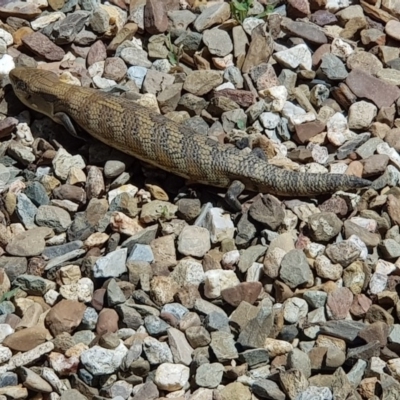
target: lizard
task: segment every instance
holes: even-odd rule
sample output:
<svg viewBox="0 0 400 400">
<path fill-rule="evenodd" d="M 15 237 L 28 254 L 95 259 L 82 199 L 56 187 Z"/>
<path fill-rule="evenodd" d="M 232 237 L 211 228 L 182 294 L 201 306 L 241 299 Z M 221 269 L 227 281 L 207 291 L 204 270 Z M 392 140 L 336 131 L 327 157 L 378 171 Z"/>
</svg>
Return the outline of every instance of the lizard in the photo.
<svg viewBox="0 0 400 400">
<path fill-rule="evenodd" d="M 306 173 L 282 169 L 269 163 L 254 152 L 245 152 L 236 147 L 223 144 L 205 135 L 199 134 L 185 126 L 174 121 L 131 100 L 95 89 L 73 85 L 61 82 L 57 74 L 47 70 L 25 67 L 16 67 L 8 74 L 14 91 L 19 100 L 28 107 L 45 115 L 57 123 L 62 124 L 71 135 L 78 136 L 74 123 L 95 138 L 108 145 L 153 166 L 181 177 L 192 183 L 198 183 L 226 189 L 225 199 L 228 205 L 237 211 L 241 210 L 241 204 L 238 197 L 244 190 L 281 196 L 310 196 L 333 193 L 337 191 L 364 188 L 370 186 L 370 181 L 352 175 L 328 173 Z"/>
</svg>

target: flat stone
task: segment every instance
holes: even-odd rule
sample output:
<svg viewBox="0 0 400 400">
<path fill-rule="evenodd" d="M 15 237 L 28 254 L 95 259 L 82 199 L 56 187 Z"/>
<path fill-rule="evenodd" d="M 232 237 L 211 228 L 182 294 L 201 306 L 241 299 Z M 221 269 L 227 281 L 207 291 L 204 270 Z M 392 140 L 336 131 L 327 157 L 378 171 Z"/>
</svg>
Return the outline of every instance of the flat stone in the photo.
<svg viewBox="0 0 400 400">
<path fill-rule="evenodd" d="M 346 83 L 355 95 L 361 98 L 366 98 L 375 103 L 378 108 L 385 107 L 389 107 L 400 97 L 400 89 L 377 78 L 359 69 L 353 69 L 346 79 Z"/>
</svg>

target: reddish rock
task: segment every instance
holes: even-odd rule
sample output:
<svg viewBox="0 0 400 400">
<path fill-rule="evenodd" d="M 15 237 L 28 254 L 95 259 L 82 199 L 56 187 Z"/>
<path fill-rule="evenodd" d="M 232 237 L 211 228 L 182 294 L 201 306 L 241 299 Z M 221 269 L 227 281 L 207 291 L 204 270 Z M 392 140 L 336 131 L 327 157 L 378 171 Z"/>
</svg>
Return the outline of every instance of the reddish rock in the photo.
<svg viewBox="0 0 400 400">
<path fill-rule="evenodd" d="M 224 289 L 221 293 L 222 299 L 236 308 L 242 301 L 246 301 L 248 303 L 253 304 L 257 299 L 262 289 L 262 284 L 259 282 L 243 282 L 231 288 Z"/>
<path fill-rule="evenodd" d="M 366 326 L 358 334 L 359 337 L 363 339 L 366 343 L 370 343 L 377 340 L 379 341 L 382 347 L 386 346 L 387 342 L 387 338 L 389 334 L 389 327 L 386 323 L 381 321 L 378 321 Z"/>
<path fill-rule="evenodd" d="M 365 316 L 372 304 L 372 302 L 367 296 L 363 294 L 359 294 L 354 297 L 353 302 L 351 306 L 350 311 L 353 316 L 361 318 Z"/>
<path fill-rule="evenodd" d="M 45 323 L 48 328 L 54 336 L 56 336 L 64 332 L 71 333 L 75 330 L 77 326 L 81 323 L 86 306 L 84 304 L 77 301 L 69 300 L 63 300 L 58 303 L 50 310 L 45 319 Z"/>
<path fill-rule="evenodd" d="M 242 107 L 246 108 L 250 106 L 256 102 L 255 95 L 250 91 L 241 90 L 233 89 L 222 89 L 224 90 L 216 91 L 214 93 L 214 97 L 226 97 L 232 100 Z"/>
<path fill-rule="evenodd" d="M 34 327 L 23 329 L 16 332 L 6 337 L 2 343 L 2 345 L 9 348 L 14 351 L 19 351 L 23 352 L 31 350 L 37 346 L 46 342 L 49 334 L 48 330 L 40 326 L 34 326 Z"/>
<path fill-rule="evenodd" d="M 400 199 L 392 194 L 389 194 L 388 197 L 387 201 L 388 207 L 388 212 L 390 217 L 394 224 L 399 225 L 400 225 Z"/>
<path fill-rule="evenodd" d="M 87 55 L 86 61 L 88 66 L 90 66 L 97 62 L 106 60 L 107 56 L 107 53 L 106 48 L 103 42 L 104 41 L 98 40 L 91 46 Z"/>
<path fill-rule="evenodd" d="M 368 177 L 373 176 L 380 175 L 384 173 L 389 162 L 389 157 L 385 154 L 375 154 L 361 161 L 364 167 L 363 168 L 363 177 Z"/>
<path fill-rule="evenodd" d="M 337 17 L 332 13 L 326 10 L 318 10 L 310 16 L 310 21 L 320 26 L 331 25 L 335 25 L 338 21 Z"/>
<path fill-rule="evenodd" d="M 39 32 L 36 32 L 29 35 L 24 36 L 22 39 L 23 44 L 30 50 L 37 55 L 44 58 L 48 61 L 60 61 L 65 55 L 64 50 L 60 47 L 56 45 L 46 36 Z"/>
<path fill-rule="evenodd" d="M 353 294 L 347 287 L 343 287 L 336 290 L 328 295 L 327 304 L 332 315 L 332 319 L 337 320 L 345 319 L 348 315 L 351 306 L 353 301 Z"/>
<path fill-rule="evenodd" d="M 332 212 L 336 214 L 340 217 L 345 217 L 348 213 L 348 206 L 346 202 L 343 198 L 339 197 L 334 197 L 336 198 L 331 198 L 326 201 L 319 206 L 319 209 L 323 212 Z"/>
<path fill-rule="evenodd" d="M 325 127 L 325 123 L 317 120 L 316 121 L 308 122 L 301 124 L 295 126 L 296 134 L 295 139 L 302 144 L 307 143 L 311 138 L 324 131 Z"/>
<path fill-rule="evenodd" d="M 310 13 L 310 8 L 309 1 L 307 0 L 288 0 L 288 6 L 287 11 L 288 17 L 295 19 L 296 18 L 302 18 L 307 17 Z"/>
<path fill-rule="evenodd" d="M 106 289 L 102 288 L 101 288 L 94 291 L 91 303 L 92 307 L 99 311 L 103 309 L 105 299 Z"/>
<path fill-rule="evenodd" d="M 378 108 L 385 107 L 390 107 L 400 96 L 400 88 L 385 82 L 359 69 L 353 69 L 346 79 L 346 83 L 350 89 L 357 97 L 371 100 Z"/>
<path fill-rule="evenodd" d="M 103 308 L 99 314 L 99 315 L 96 327 L 96 332 L 99 334 L 109 333 L 113 333 L 117 331 L 118 329 L 118 325 L 119 317 L 116 311 L 113 309 Z"/>
<path fill-rule="evenodd" d="M 168 22 L 167 9 L 164 0 L 147 0 L 144 11 L 144 26 L 146 31 L 151 34 L 157 34 L 165 32 L 168 28 Z"/>
<path fill-rule="evenodd" d="M 12 117 L 8 117 L 1 121 L 0 122 L 0 138 L 3 138 L 9 136 L 16 127 L 18 123 L 18 119 Z"/>
</svg>

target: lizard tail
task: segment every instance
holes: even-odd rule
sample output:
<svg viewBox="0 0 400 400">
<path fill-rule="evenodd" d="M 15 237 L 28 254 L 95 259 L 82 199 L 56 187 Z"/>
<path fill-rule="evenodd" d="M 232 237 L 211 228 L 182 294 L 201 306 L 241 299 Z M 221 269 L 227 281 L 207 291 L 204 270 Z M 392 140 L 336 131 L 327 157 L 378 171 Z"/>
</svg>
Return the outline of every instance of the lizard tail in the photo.
<svg viewBox="0 0 400 400">
<path fill-rule="evenodd" d="M 261 192 L 285 196 L 306 196 L 333 193 L 340 190 L 351 190 L 369 187 L 372 183 L 368 180 L 360 178 L 355 176 L 342 174 L 302 173 L 286 170 L 270 165 L 265 165 L 263 174 L 264 178 L 262 183 L 257 179 L 251 179 L 258 189 Z"/>
</svg>

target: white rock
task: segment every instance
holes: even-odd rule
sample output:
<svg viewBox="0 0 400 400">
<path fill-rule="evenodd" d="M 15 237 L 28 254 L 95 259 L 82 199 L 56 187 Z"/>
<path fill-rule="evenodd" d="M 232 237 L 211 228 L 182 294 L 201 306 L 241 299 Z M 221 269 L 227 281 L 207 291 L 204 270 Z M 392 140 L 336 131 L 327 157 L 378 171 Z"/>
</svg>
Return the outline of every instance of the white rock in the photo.
<svg viewBox="0 0 400 400">
<path fill-rule="evenodd" d="M 180 364 L 176 364 L 164 363 L 159 366 L 156 371 L 154 382 L 160 390 L 175 391 L 180 389 L 184 387 L 188 382 L 190 374 L 190 369 L 185 366 Z"/>
<path fill-rule="evenodd" d="M 275 113 L 271 112 L 263 112 L 259 117 L 260 120 L 265 129 L 275 129 L 279 124 L 281 119 L 279 115 Z"/>
<path fill-rule="evenodd" d="M 319 256 L 324 254 L 326 246 L 323 245 L 318 243 L 312 243 L 314 242 L 307 244 L 305 251 L 306 255 L 314 259 Z"/>
<path fill-rule="evenodd" d="M 138 190 L 139 189 L 135 186 L 131 184 L 126 184 L 108 192 L 108 202 L 110 203 L 119 195 L 123 193 L 126 193 L 133 197 L 137 194 Z"/>
<path fill-rule="evenodd" d="M 359 248 L 361 252 L 359 258 L 362 260 L 366 260 L 368 256 L 368 250 L 366 245 L 359 237 L 355 235 L 351 235 L 348 239 L 349 242 L 351 242 L 356 245 L 355 246 Z"/>
<path fill-rule="evenodd" d="M 205 275 L 202 264 L 198 261 L 190 258 L 187 258 L 180 260 L 171 273 L 170 276 L 173 279 L 181 286 L 189 284 L 193 285 L 198 286 L 204 281 Z"/>
<path fill-rule="evenodd" d="M 292 116 L 290 119 L 291 124 L 296 125 L 300 125 L 304 123 L 309 122 L 315 121 L 316 117 L 314 113 L 310 112 L 308 112 L 304 114 L 296 115 Z"/>
<path fill-rule="evenodd" d="M 218 91 L 226 89 L 235 89 L 235 87 L 232 82 L 226 82 L 218 86 L 213 90 Z"/>
<path fill-rule="evenodd" d="M 377 273 L 375 272 L 371 277 L 369 284 L 370 292 L 373 294 L 378 294 L 385 290 L 387 284 L 388 278 L 388 276 L 383 274 Z"/>
<path fill-rule="evenodd" d="M 308 310 L 308 306 L 307 302 L 303 299 L 297 297 L 293 297 L 285 301 L 283 305 L 283 314 L 285 321 L 290 324 L 294 324 L 299 322 L 299 320 L 307 316 Z"/>
<path fill-rule="evenodd" d="M 205 272 L 205 278 L 204 293 L 206 297 L 210 299 L 214 299 L 220 297 L 222 290 L 233 287 L 241 283 L 237 277 L 235 272 L 231 270 L 226 270 L 218 269 L 216 270 L 210 270 Z"/>
<path fill-rule="evenodd" d="M 387 261 L 380 259 L 379 259 L 375 267 L 375 273 L 377 273 L 385 275 L 389 275 L 393 273 L 397 269 L 396 265 Z"/>
<path fill-rule="evenodd" d="M 0 343 L 2 343 L 5 338 L 13 333 L 14 333 L 14 329 L 8 324 L 0 324 Z"/>
<path fill-rule="evenodd" d="M 310 51 L 307 46 L 308 45 L 303 44 L 299 44 L 287 50 L 279 51 L 273 55 L 274 59 L 278 61 L 283 66 L 288 68 L 295 69 L 299 66 L 307 70 L 312 70 L 312 56 Z"/>
<path fill-rule="evenodd" d="M 249 268 L 247 271 L 246 276 L 246 282 L 259 282 L 261 279 L 263 275 L 263 264 L 261 263 L 254 262 Z"/>
<path fill-rule="evenodd" d="M 207 212 L 204 224 L 205 228 L 209 230 L 212 243 L 218 243 L 225 239 L 231 239 L 234 237 L 235 229 L 234 225 L 231 219 L 230 214 L 226 213 L 222 208 L 214 207 Z"/>
<path fill-rule="evenodd" d="M 231 250 L 233 251 L 229 251 L 223 254 L 222 258 L 221 263 L 225 268 L 231 268 L 239 262 L 240 258 L 240 252 L 237 250 Z"/>
<path fill-rule="evenodd" d="M 250 36 L 251 36 L 253 29 L 257 27 L 259 25 L 263 24 L 264 22 L 262 19 L 254 17 L 248 17 L 243 20 L 242 26 L 246 33 Z"/>
<path fill-rule="evenodd" d="M 311 154 L 313 158 L 314 161 L 320 164 L 324 164 L 328 161 L 329 157 L 328 149 L 326 147 L 317 145 L 313 145 L 315 146 L 312 146 Z"/>
<path fill-rule="evenodd" d="M 165 73 L 169 73 L 172 67 L 171 63 L 166 59 L 158 59 L 154 61 L 151 69 L 157 70 L 157 71 Z"/>
<path fill-rule="evenodd" d="M 271 100 L 271 111 L 280 112 L 283 108 L 287 100 L 288 94 L 288 92 L 285 86 L 281 85 L 279 86 L 275 86 L 267 89 L 263 91 L 263 96 L 265 96 L 270 102 Z"/>
<path fill-rule="evenodd" d="M 127 347 L 121 341 L 118 347 L 114 349 L 107 349 L 96 345 L 89 349 L 84 351 L 81 355 L 80 359 L 83 366 L 92 374 L 96 376 L 97 375 L 113 374 L 120 366 L 124 357 L 128 351 Z"/>
<path fill-rule="evenodd" d="M 364 101 L 360 101 L 352 104 L 349 109 L 348 116 L 348 124 L 350 129 L 354 129 L 358 130 L 363 129 L 368 129 L 377 114 L 377 107 L 373 104 L 369 102 Z"/>
<path fill-rule="evenodd" d="M 354 217 L 349 219 L 352 222 L 366 229 L 370 232 L 376 232 L 377 228 L 377 221 L 369 218 L 358 217 Z"/>
<path fill-rule="evenodd" d="M 133 67 L 129 67 L 127 71 L 127 78 L 135 82 L 138 88 L 141 89 L 148 70 L 147 68 L 138 66 L 131 66 Z M 159 61 L 161 60 L 156 60 Z"/>
<path fill-rule="evenodd" d="M 95 264 L 93 268 L 93 277 L 98 278 L 119 277 L 119 276 L 126 272 L 127 248 L 121 248 L 109 253 L 105 256 L 98 259 Z"/>
<path fill-rule="evenodd" d="M 273 358 L 277 356 L 286 354 L 292 351 L 293 347 L 290 343 L 282 340 L 279 340 L 270 338 L 266 338 L 264 343 L 264 347 L 268 352 L 270 357 Z"/>
<path fill-rule="evenodd" d="M 66 17 L 64 13 L 60 12 L 53 12 L 38 18 L 34 20 L 30 23 L 32 29 L 36 31 L 37 30 L 41 29 L 60 19 L 62 20 Z"/>
<path fill-rule="evenodd" d="M 104 78 L 97 76 L 95 76 L 92 80 L 96 87 L 100 89 L 104 89 L 117 85 L 117 83 L 113 80 Z"/>
<path fill-rule="evenodd" d="M 5 30 L 0 28 L 0 39 L 2 39 L 5 43 L 7 46 L 7 47 L 12 45 L 13 43 L 13 37 L 10 33 Z"/>
<path fill-rule="evenodd" d="M 330 164 L 330 173 L 340 174 L 344 174 L 348 168 L 348 165 L 344 163 L 332 163 L 334 164 Z"/>
<path fill-rule="evenodd" d="M 45 301 L 48 305 L 53 306 L 56 302 L 60 294 L 56 290 L 52 289 L 51 289 L 45 293 L 44 298 Z"/>
<path fill-rule="evenodd" d="M 0 60 L 0 75 L 8 75 L 11 70 L 15 68 L 15 64 L 12 56 L 8 55 L 9 54 L 4 54 Z"/>
<path fill-rule="evenodd" d="M 0 345 L 0 364 L 4 363 L 9 360 L 12 356 L 12 351 L 7 347 Z"/>
<path fill-rule="evenodd" d="M 297 115 L 302 115 L 307 114 L 305 110 L 299 106 L 297 106 L 292 103 L 288 101 L 286 101 L 283 106 L 281 114 L 284 117 L 290 121 L 292 117 L 296 116 Z"/>
<path fill-rule="evenodd" d="M 349 0 L 329 0 L 326 2 L 325 9 L 326 9 L 333 13 L 334 13 L 341 9 L 349 7 L 350 3 Z"/>
<path fill-rule="evenodd" d="M 354 51 L 354 50 L 350 44 L 339 38 L 334 38 L 331 44 L 331 53 L 344 60 L 346 60 Z"/>
<path fill-rule="evenodd" d="M 391 372 L 394 379 L 395 378 L 397 381 L 400 380 L 400 358 L 395 358 L 387 361 L 387 366 Z"/>
<path fill-rule="evenodd" d="M 345 141 L 349 139 L 351 135 L 349 130 L 346 117 L 342 114 L 338 112 L 333 115 L 327 122 L 327 137 L 330 142 L 336 146 L 341 146 Z"/>
<path fill-rule="evenodd" d="M 75 155 L 73 156 L 67 152 L 64 148 L 60 148 L 57 152 L 52 162 L 55 174 L 62 180 L 66 180 L 70 171 L 73 166 L 79 169 L 84 169 L 86 165 L 81 155 Z"/>
<path fill-rule="evenodd" d="M 94 285 L 92 280 L 90 278 L 84 277 L 78 281 L 77 285 L 77 289 L 78 301 L 86 303 L 91 301 L 93 296 L 94 289 Z"/>
<path fill-rule="evenodd" d="M 396 167 L 400 169 L 400 156 L 399 154 L 394 148 L 390 147 L 388 143 L 382 143 L 377 146 L 377 153 L 380 154 L 386 154 L 390 159 L 396 166 Z"/>
<path fill-rule="evenodd" d="M 89 66 L 88 69 L 89 76 L 93 79 L 95 76 L 99 76 L 100 77 L 103 75 L 105 66 L 105 61 L 98 61 Z"/>
<path fill-rule="evenodd" d="M 205 228 L 197 226 L 191 225 L 186 225 L 182 230 L 178 238 L 178 252 L 186 256 L 191 256 L 201 258 L 210 250 L 211 246 L 210 239 L 210 235 L 209 231 Z"/>
</svg>

